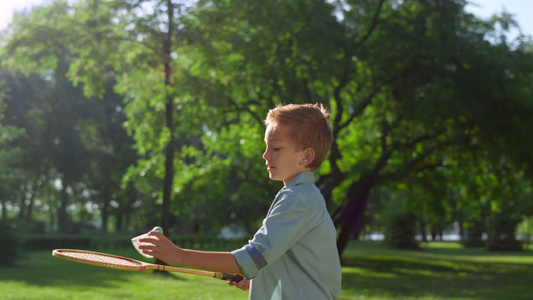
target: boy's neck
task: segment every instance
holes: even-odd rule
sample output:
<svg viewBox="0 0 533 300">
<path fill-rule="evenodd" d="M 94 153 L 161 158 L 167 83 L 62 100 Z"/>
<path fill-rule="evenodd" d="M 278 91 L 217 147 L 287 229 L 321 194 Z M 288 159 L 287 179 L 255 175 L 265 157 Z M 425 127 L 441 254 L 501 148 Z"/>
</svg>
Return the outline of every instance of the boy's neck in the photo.
<svg viewBox="0 0 533 300">
<path fill-rule="evenodd" d="M 288 182 L 286 184 L 284 181 L 284 186 L 287 186 L 288 185 L 293 181 L 300 175 L 304 173 L 311 173 L 315 172 L 309 169 L 307 170 L 305 170 L 298 173 Z"/>
</svg>

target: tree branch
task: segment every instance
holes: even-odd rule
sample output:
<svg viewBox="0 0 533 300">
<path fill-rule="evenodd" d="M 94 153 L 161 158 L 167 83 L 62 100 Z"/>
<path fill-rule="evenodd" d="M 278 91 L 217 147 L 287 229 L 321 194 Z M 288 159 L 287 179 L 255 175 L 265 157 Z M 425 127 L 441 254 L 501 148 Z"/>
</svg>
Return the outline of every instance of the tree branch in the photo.
<svg viewBox="0 0 533 300">
<path fill-rule="evenodd" d="M 365 42 L 368 38 L 373 32 L 377 26 L 379 22 L 379 16 L 381 12 L 382 7 L 385 1 L 386 0 L 380 0 L 378 7 L 375 13 L 370 27 L 366 34 L 358 41 L 354 42 L 353 48 L 356 48 Z"/>
</svg>

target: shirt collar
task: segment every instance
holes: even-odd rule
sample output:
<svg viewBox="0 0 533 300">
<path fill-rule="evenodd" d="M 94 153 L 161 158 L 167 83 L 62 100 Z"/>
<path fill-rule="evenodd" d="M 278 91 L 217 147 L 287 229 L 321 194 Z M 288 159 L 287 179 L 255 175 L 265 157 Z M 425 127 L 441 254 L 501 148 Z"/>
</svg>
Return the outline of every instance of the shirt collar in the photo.
<svg viewBox="0 0 533 300">
<path fill-rule="evenodd" d="M 289 188 L 294 187 L 300 184 L 310 183 L 314 183 L 314 173 L 312 172 L 302 172 L 297 175 L 288 183 L 286 187 Z"/>
</svg>

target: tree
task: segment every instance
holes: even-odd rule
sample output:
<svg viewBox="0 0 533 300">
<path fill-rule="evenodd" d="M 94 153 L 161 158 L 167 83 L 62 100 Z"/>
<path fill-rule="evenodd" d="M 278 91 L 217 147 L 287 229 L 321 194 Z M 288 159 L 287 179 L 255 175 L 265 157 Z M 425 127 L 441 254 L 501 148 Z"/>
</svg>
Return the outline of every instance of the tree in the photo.
<svg viewBox="0 0 533 300">
<path fill-rule="evenodd" d="M 276 102 L 311 102 L 316 100 L 328 103 L 333 113 L 334 134 L 336 138 L 328 161 L 321 171 L 319 182 L 339 230 L 338 249 L 342 252 L 350 237 L 358 234 L 370 195 L 375 187 L 391 181 L 400 182 L 431 170 L 446 169 L 446 154 L 466 150 L 465 155 L 474 155 L 479 148 L 485 151 L 484 160 L 493 161 L 512 154 L 519 161 L 527 161 L 527 155 L 506 134 L 511 131 L 525 135 L 522 129 L 532 127 L 524 115 L 517 127 L 508 122 L 510 116 L 529 114 L 525 99 L 531 56 L 520 49 L 512 49 L 503 42 L 492 44 L 484 38 L 493 31 L 493 24 L 482 22 L 464 12 L 464 1 L 404 1 L 400 3 L 381 1 L 349 1 L 345 2 L 289 1 L 258 4 L 238 1 L 201 1 L 196 16 L 191 22 L 200 33 L 194 41 L 197 76 L 206 82 L 204 94 L 214 95 L 219 90 L 216 99 L 237 110 L 246 110 L 257 120 Z"/>
<path fill-rule="evenodd" d="M 174 159 L 176 148 L 176 125 L 174 119 L 176 100 L 176 83 L 173 71 L 176 53 L 174 49 L 178 34 L 175 29 L 180 26 L 176 22 L 177 18 L 187 7 L 183 4 L 176 4 L 170 0 L 165 1 L 117 1 L 113 2 L 99 1 L 79 2 L 76 16 L 83 20 L 85 24 L 69 23 L 80 31 L 89 29 L 91 38 L 74 43 L 80 54 L 71 71 L 71 77 L 75 82 L 82 81 L 87 85 L 87 94 L 97 94 L 101 92 L 102 81 L 94 76 L 95 66 L 103 73 L 113 70 L 120 72 L 116 88 L 129 102 L 125 107 L 126 113 L 130 119 L 135 118 L 139 122 L 129 122 L 129 131 L 133 136 L 141 155 L 150 155 L 147 159 L 139 160 L 140 166 L 131 170 L 150 169 L 152 165 L 158 165 L 162 154 L 164 162 L 164 173 L 159 173 L 160 168 L 156 168 L 155 176 L 163 181 L 162 185 L 159 222 L 165 233 L 170 228 L 170 204 L 173 192 L 172 188 L 174 177 Z M 127 49 L 129 55 L 123 56 L 113 49 Z M 154 84 L 152 90 L 138 83 Z M 150 13 L 142 9 L 150 6 Z M 148 115 L 148 111 L 153 111 L 156 115 Z M 157 118 L 158 114 L 164 118 Z M 140 174 L 147 174 L 141 170 Z"/>
<path fill-rule="evenodd" d="M 0 71 L 0 130 L 3 134 L 0 142 L 2 150 L 2 157 L 0 160 L 3 167 L 1 192 L 2 196 L 2 220 L 7 221 L 6 205 L 8 200 L 19 196 L 22 202 L 26 200 L 25 193 L 18 193 L 19 187 L 25 187 L 30 184 L 25 178 L 29 174 L 28 169 L 36 168 L 40 168 L 40 163 L 35 161 L 33 165 L 28 164 L 28 158 L 36 154 L 36 151 L 28 150 L 30 145 L 28 137 L 32 134 L 30 130 L 26 125 L 23 119 L 19 117 L 19 112 L 23 110 L 27 109 L 28 103 L 21 102 L 17 105 L 13 105 L 13 98 L 25 94 L 31 94 L 32 89 L 39 85 L 35 79 L 25 78 L 19 74 L 2 68 Z M 22 207 L 19 211 L 19 216 L 24 219 L 26 210 Z M 39 179 L 35 176 L 30 180 L 32 184 Z M 31 216 L 31 209 L 27 209 L 27 216 Z M 11 204 L 17 206 L 12 199 Z"/>
<path fill-rule="evenodd" d="M 104 81 L 102 96 L 106 101 L 100 101 L 95 98 L 88 99 L 83 96 L 83 86 L 74 87 L 66 76 L 73 59 L 72 49 L 62 41 L 61 26 L 48 20 L 58 22 L 68 14 L 67 2 L 57 1 L 49 7 L 38 7 L 24 15 L 20 15 L 10 27 L 8 34 L 10 42 L 2 49 L 6 64 L 14 69 L 23 69 L 29 75 L 25 78 L 20 76 L 11 82 L 10 122 L 26 129 L 27 134 L 24 139 L 18 139 L 17 143 L 24 149 L 26 159 L 22 168 L 30 172 L 21 187 L 33 187 L 33 191 L 26 191 L 21 188 L 22 195 L 31 194 L 31 199 L 26 215 L 27 220 L 31 219 L 31 211 L 33 200 L 39 194 L 37 182 L 47 185 L 59 178 L 61 183 L 60 202 L 57 214 L 59 230 L 72 231 L 73 216 L 68 216 L 67 207 L 71 204 L 79 206 L 94 203 L 102 213 L 104 230 L 107 229 L 107 221 L 109 213 L 109 203 L 114 193 L 120 190 L 121 178 L 127 166 L 135 160 L 135 156 L 131 154 L 131 142 L 122 127 L 125 118 L 121 104 L 122 99 L 112 92 L 113 85 L 108 81 Z M 101 190 L 101 200 L 90 198 L 96 194 L 95 188 Z M 24 209 L 24 198 L 20 206 L 21 216 Z M 79 202 L 70 203 L 70 198 L 78 198 Z M 50 202 L 51 214 L 56 206 Z M 54 40 L 53 47 L 48 44 Z M 83 217 L 78 221 L 85 221 Z"/>
<path fill-rule="evenodd" d="M 0 130 L 1 134 L 0 137 L 0 164 L 1 168 L 0 175 L 0 205 L 2 210 L 1 221 L 3 225 L 7 220 L 6 199 L 14 193 L 12 185 L 10 184 L 16 181 L 20 170 L 14 167 L 17 162 L 21 160 L 21 149 L 17 147 L 7 147 L 12 140 L 24 133 L 24 130 L 15 126 L 5 124 L 4 117 L 5 119 L 4 111 L 6 107 L 7 98 L 7 93 L 5 83 L 5 71 L 0 69 Z"/>
</svg>

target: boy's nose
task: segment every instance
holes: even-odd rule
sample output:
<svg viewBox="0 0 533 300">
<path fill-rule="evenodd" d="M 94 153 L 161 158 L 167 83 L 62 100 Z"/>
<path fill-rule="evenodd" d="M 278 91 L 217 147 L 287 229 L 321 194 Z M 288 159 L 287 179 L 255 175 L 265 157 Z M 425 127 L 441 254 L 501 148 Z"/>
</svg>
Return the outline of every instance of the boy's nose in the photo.
<svg viewBox="0 0 533 300">
<path fill-rule="evenodd" d="M 263 157 L 263 159 L 267 160 L 267 152 L 269 151 L 265 150 L 262 157 Z"/>
</svg>

